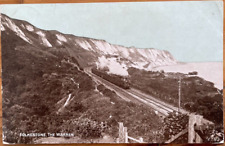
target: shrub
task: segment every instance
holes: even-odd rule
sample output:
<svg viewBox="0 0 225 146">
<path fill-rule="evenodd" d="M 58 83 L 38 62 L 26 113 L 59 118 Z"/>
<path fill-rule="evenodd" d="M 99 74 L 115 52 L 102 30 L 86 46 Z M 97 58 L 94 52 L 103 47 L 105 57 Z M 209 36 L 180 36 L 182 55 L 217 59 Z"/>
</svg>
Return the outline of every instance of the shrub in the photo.
<svg viewBox="0 0 225 146">
<path fill-rule="evenodd" d="M 178 114 L 178 115 L 174 112 L 172 113 L 170 113 L 164 120 L 164 132 L 165 140 L 168 140 L 180 132 L 184 129 L 188 127 L 189 116 L 184 114 Z M 203 140 L 203 142 L 207 143 L 211 142 L 209 143 L 219 142 L 223 140 L 224 133 L 223 129 L 223 125 L 212 125 L 207 124 L 203 129 L 200 134 L 200 135 Z M 187 133 L 176 140 L 175 139 L 175 144 L 176 142 L 181 143 L 187 143 Z M 197 131 L 195 132 L 201 132 L 199 131 L 195 130 Z"/>
<path fill-rule="evenodd" d="M 107 128 L 107 124 L 103 122 L 99 123 L 101 122 L 94 121 L 87 118 L 78 118 L 74 120 L 69 120 L 64 122 L 63 125 L 64 128 L 62 130 L 66 132 L 73 132 L 77 135 L 78 135 L 83 138 L 98 138 L 102 136 L 102 132 Z M 74 128 L 71 128 L 72 127 Z"/>
<path fill-rule="evenodd" d="M 170 113 L 166 118 L 165 116 L 164 123 L 164 136 L 166 140 L 168 140 L 186 128 L 188 124 L 188 119 L 189 119 L 188 115 L 182 114 L 178 114 L 178 115 L 174 112 L 172 113 Z"/>
</svg>

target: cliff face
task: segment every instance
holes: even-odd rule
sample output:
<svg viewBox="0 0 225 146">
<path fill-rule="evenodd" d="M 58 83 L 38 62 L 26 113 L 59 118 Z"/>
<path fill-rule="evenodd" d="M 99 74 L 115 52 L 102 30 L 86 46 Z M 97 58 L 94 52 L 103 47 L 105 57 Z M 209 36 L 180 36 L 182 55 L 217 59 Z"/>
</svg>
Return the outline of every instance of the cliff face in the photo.
<svg viewBox="0 0 225 146">
<path fill-rule="evenodd" d="M 20 46 L 15 46 L 16 48 L 27 52 L 32 50 L 47 55 L 53 55 L 57 57 L 58 55 L 71 56 L 75 58 L 82 67 L 93 65 L 100 67 L 108 66 L 109 70 L 113 72 L 112 65 L 118 66 L 116 67 L 126 71 L 130 67 L 134 67 L 140 69 L 150 70 L 152 67 L 169 65 L 176 64 L 176 61 L 173 57 L 168 51 L 153 49 L 154 48 L 147 49 L 143 49 L 132 47 L 126 47 L 118 45 L 114 45 L 107 42 L 103 40 L 74 36 L 74 35 L 63 34 L 57 31 L 48 31 L 39 29 L 25 21 L 18 20 L 9 18 L 9 17 L 3 14 L 1 16 L 1 31 L 7 34 L 11 33 L 16 37 L 22 39 L 26 45 Z M 33 48 L 29 50 L 29 46 Z"/>
</svg>

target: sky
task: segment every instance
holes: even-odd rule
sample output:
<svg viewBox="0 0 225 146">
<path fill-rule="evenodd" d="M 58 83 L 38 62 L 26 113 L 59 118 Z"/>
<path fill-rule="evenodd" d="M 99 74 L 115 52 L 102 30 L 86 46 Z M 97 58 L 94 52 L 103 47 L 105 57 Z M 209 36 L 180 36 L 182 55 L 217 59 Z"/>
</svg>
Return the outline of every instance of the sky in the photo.
<svg viewBox="0 0 225 146">
<path fill-rule="evenodd" d="M 176 60 L 184 62 L 200 62 L 223 61 L 223 1 L 174 1 L 172 2 L 131 2 L 109 3 L 86 3 L 64 4 L 38 4 L 0 5 L 0 12 L 5 14 L 13 18 L 25 20 L 39 28 L 47 30 L 57 30 L 63 33 L 105 40 L 110 43 L 121 45 L 128 47 L 133 46 L 139 48 L 154 48 L 163 50 L 167 50 L 174 56 Z"/>
</svg>

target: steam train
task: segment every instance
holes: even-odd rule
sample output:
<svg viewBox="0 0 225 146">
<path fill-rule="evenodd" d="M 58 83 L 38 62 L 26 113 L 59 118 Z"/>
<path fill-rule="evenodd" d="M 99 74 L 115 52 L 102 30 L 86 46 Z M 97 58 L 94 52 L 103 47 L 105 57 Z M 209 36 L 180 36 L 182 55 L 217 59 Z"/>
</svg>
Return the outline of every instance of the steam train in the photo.
<svg viewBox="0 0 225 146">
<path fill-rule="evenodd" d="M 110 82 L 124 89 L 129 89 L 130 87 L 130 83 L 128 79 L 128 78 L 121 76 L 113 74 L 107 74 L 106 72 L 99 70 L 95 69 L 97 68 L 92 68 L 92 73 Z"/>
</svg>

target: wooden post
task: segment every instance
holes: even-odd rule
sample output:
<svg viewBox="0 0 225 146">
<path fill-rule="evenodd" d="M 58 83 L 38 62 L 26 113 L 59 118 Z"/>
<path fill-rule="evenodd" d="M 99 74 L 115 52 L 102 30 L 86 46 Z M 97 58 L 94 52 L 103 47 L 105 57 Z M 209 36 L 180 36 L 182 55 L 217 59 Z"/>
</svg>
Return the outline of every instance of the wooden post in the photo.
<svg viewBox="0 0 225 146">
<path fill-rule="evenodd" d="M 143 138 L 141 136 L 139 139 L 140 143 L 143 143 Z"/>
<path fill-rule="evenodd" d="M 196 115 L 196 126 L 198 126 L 202 125 L 202 121 L 203 117 L 204 116 Z M 202 143 L 203 141 L 201 137 L 195 132 L 195 142 L 198 143 Z"/>
<path fill-rule="evenodd" d="M 119 138 L 116 138 L 116 143 L 119 143 Z"/>
<path fill-rule="evenodd" d="M 198 143 L 202 142 L 202 141 L 199 135 L 196 134 L 194 127 L 196 124 L 196 126 L 201 125 L 201 124 L 203 117 L 199 115 L 190 114 L 189 118 L 188 129 L 188 143 Z"/>
<path fill-rule="evenodd" d="M 127 143 L 128 143 L 128 138 L 127 127 L 124 127 L 124 142 Z"/>
<path fill-rule="evenodd" d="M 125 143 L 125 134 L 124 127 L 122 122 L 119 122 L 119 143 Z"/>
<path fill-rule="evenodd" d="M 194 143 L 195 136 L 194 125 L 196 122 L 196 116 L 194 114 L 190 114 L 189 118 L 188 129 L 188 143 Z"/>
</svg>

